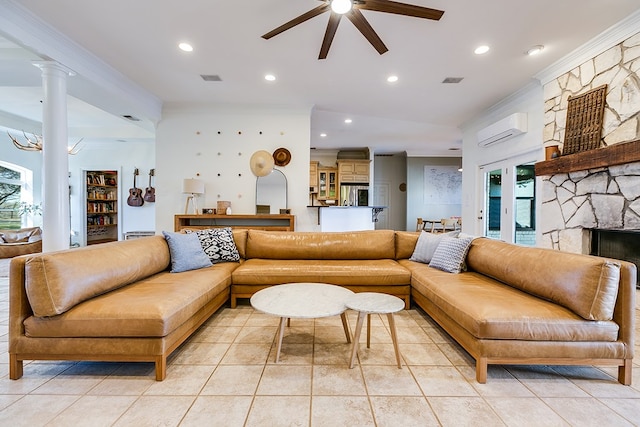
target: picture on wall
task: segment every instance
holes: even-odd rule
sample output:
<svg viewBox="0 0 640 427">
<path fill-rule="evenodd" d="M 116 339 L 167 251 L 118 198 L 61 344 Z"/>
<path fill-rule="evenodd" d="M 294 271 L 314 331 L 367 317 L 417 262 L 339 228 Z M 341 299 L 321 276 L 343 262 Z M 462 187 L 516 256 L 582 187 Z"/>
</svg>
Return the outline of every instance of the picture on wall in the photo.
<svg viewBox="0 0 640 427">
<path fill-rule="evenodd" d="M 424 168 L 424 204 L 435 204 L 448 205 L 455 204 L 460 205 L 462 202 L 462 175 L 457 166 L 438 166 L 426 165 Z"/>
</svg>

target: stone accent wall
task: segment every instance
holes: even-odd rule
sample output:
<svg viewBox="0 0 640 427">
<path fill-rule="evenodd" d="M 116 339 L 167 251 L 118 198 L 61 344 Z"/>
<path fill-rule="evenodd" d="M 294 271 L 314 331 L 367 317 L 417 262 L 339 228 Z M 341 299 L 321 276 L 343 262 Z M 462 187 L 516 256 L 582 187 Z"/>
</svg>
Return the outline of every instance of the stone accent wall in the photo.
<svg viewBox="0 0 640 427">
<path fill-rule="evenodd" d="M 578 253 L 589 253 L 590 248 L 588 228 L 615 229 L 640 229 L 640 163 L 542 177 L 541 193 L 540 226 L 542 237 L 540 246 Z M 602 136 L 602 146 L 640 139 L 640 32 L 545 85 L 544 89 L 545 107 L 543 140 L 545 145 L 562 145 L 566 121 L 567 103 L 569 96 L 580 94 L 604 84 L 608 84 Z"/>
<path fill-rule="evenodd" d="M 543 140 L 545 145 L 563 145 L 568 100 L 569 96 L 579 94 L 608 83 L 602 136 L 603 146 L 640 139 L 640 32 L 634 36 L 613 47 L 569 72 L 548 83 L 544 87 L 545 111 Z"/>
</svg>

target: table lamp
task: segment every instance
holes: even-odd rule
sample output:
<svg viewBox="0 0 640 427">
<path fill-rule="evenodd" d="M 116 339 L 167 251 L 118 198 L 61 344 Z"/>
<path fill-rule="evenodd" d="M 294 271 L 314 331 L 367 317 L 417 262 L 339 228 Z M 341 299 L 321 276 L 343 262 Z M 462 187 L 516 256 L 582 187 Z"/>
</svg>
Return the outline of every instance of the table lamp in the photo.
<svg viewBox="0 0 640 427">
<path fill-rule="evenodd" d="M 197 204 L 197 194 L 204 194 L 205 186 L 203 181 L 199 179 L 184 179 L 183 182 L 182 190 L 184 194 L 188 194 L 185 205 L 185 214 L 188 214 L 189 202 L 192 201 L 194 209 L 194 214 L 199 215 Z"/>
</svg>

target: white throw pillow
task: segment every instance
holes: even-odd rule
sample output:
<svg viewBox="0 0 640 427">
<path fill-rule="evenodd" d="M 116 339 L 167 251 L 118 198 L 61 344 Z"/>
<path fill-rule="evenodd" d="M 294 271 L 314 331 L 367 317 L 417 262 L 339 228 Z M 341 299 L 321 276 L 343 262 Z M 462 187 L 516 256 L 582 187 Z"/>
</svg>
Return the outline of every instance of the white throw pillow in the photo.
<svg viewBox="0 0 640 427">
<path fill-rule="evenodd" d="M 437 234 L 421 231 L 420 235 L 417 242 L 410 260 L 428 264 L 431 260 L 435 251 L 443 237 L 457 237 L 460 231 L 454 231 L 446 233 Z"/>
</svg>

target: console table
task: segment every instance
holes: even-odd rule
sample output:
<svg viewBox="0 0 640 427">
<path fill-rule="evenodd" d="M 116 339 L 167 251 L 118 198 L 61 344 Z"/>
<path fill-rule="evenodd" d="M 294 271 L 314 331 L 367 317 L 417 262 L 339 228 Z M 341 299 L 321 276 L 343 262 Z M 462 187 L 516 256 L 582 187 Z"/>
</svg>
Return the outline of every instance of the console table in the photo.
<svg viewBox="0 0 640 427">
<path fill-rule="evenodd" d="M 219 228 L 224 227 L 278 231 L 294 231 L 295 221 L 295 216 L 288 214 L 259 214 L 253 215 L 249 214 L 245 215 L 237 214 L 229 215 L 207 214 L 201 215 L 174 215 L 174 231 L 178 232 L 185 228 L 194 229 Z"/>
</svg>

